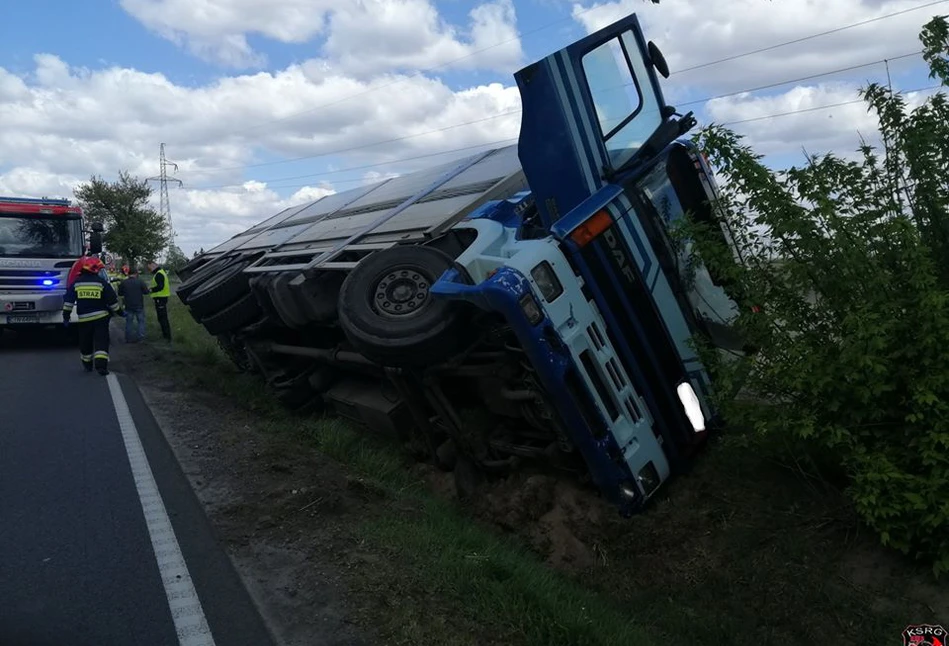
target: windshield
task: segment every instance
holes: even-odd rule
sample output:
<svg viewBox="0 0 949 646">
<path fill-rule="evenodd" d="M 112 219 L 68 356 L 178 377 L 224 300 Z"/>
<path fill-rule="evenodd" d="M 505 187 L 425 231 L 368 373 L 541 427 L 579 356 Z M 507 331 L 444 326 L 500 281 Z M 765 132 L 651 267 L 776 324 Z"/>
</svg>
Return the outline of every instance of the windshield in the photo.
<svg viewBox="0 0 949 646">
<path fill-rule="evenodd" d="M 738 306 L 721 285 L 717 284 L 705 266 L 693 255 L 693 244 L 687 240 L 674 244 L 669 233 L 669 225 L 685 217 L 684 201 L 697 202 L 679 194 L 671 182 L 667 157 L 660 162 L 646 175 L 637 182 L 639 189 L 652 207 L 652 212 L 659 216 L 666 252 L 670 254 L 677 271 L 680 283 L 687 298 L 692 312 L 714 344 L 720 348 L 741 351 L 742 341 L 731 328 L 731 324 L 739 313 Z M 656 253 L 662 253 L 662 249 L 656 248 Z"/>
<path fill-rule="evenodd" d="M 60 216 L 47 217 L 31 215 L 1 215 L 0 220 L 0 256 L 59 258 L 82 256 L 82 242 L 81 223 L 79 219 Z"/>
</svg>

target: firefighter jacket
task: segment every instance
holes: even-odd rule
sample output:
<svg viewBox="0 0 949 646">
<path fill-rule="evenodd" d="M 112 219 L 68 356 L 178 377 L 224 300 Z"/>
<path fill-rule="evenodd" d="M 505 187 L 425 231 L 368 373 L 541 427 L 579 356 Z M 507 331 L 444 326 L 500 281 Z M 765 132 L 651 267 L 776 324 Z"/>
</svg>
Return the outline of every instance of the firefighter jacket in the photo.
<svg viewBox="0 0 949 646">
<path fill-rule="evenodd" d="M 99 275 L 94 275 L 83 272 L 67 290 L 64 300 L 63 311 L 65 315 L 69 315 L 75 306 L 77 318 L 80 323 L 99 320 L 107 317 L 112 313 L 118 313 L 120 308 L 117 296 L 110 283 Z"/>
</svg>

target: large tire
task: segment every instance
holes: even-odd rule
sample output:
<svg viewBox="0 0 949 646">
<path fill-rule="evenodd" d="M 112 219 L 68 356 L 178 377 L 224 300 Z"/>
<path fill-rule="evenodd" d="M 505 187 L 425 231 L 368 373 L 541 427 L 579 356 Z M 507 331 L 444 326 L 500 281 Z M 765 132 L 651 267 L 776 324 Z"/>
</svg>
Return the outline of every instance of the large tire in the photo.
<svg viewBox="0 0 949 646">
<path fill-rule="evenodd" d="M 249 293 L 219 312 L 204 318 L 200 321 L 210 335 L 217 335 L 237 331 L 261 319 L 262 311 L 253 294 Z"/>
<path fill-rule="evenodd" d="M 341 286 L 338 307 L 340 325 L 350 342 L 363 354 L 384 365 L 399 367 L 418 367 L 440 363 L 455 353 L 460 346 L 462 315 L 458 304 L 433 299 L 430 292 L 431 285 L 454 263 L 446 253 L 428 247 L 404 246 L 380 251 L 362 260 L 349 274 Z"/>
<path fill-rule="evenodd" d="M 233 264 L 199 286 L 190 295 L 187 300 L 187 304 L 198 318 L 203 318 L 225 309 L 250 291 L 249 284 L 249 276 L 242 271 L 248 266 L 247 260 Z"/>
<path fill-rule="evenodd" d="M 183 282 L 195 274 L 200 269 L 214 260 L 204 257 L 197 258 L 190 261 L 176 272 L 181 280 Z"/>
<path fill-rule="evenodd" d="M 234 259 L 231 258 L 221 257 L 213 260 L 202 266 L 180 284 L 175 291 L 176 294 L 183 303 L 186 303 L 189 296 L 204 282 L 211 278 L 215 272 L 219 271 L 224 268 Z"/>
</svg>

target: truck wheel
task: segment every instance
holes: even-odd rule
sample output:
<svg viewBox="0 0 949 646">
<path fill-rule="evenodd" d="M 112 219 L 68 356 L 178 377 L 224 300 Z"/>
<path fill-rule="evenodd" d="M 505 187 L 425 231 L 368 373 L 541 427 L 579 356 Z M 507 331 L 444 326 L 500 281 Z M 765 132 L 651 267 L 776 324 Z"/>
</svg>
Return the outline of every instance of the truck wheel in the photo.
<svg viewBox="0 0 949 646">
<path fill-rule="evenodd" d="M 442 252 L 428 247 L 404 246 L 380 251 L 365 258 L 347 276 L 340 289 L 338 304 L 339 322 L 349 341 L 363 354 L 385 365 L 407 367 L 437 364 L 449 358 L 458 349 L 459 329 L 462 318 L 457 304 L 434 299 L 430 293 L 431 286 L 452 264 L 451 258 Z"/>
<path fill-rule="evenodd" d="M 204 282 L 213 276 L 215 271 L 219 271 L 225 267 L 234 259 L 232 258 L 221 257 L 210 261 L 199 268 L 190 276 L 181 283 L 175 291 L 180 300 L 185 303 L 190 295 Z"/>
<path fill-rule="evenodd" d="M 176 272 L 181 280 L 186 281 L 201 269 L 211 263 L 215 259 L 210 259 L 203 257 L 199 258 L 193 259 Z"/>
<path fill-rule="evenodd" d="M 246 261 L 236 263 L 225 269 L 196 288 L 187 299 L 187 304 L 198 318 L 202 318 L 224 309 L 249 292 L 249 276 L 242 272 L 250 264 Z"/>
<path fill-rule="evenodd" d="M 209 334 L 216 335 L 239 330 L 259 320 L 262 314 L 261 309 L 253 293 L 248 293 L 242 298 L 218 312 L 202 319 L 201 322 Z"/>
</svg>

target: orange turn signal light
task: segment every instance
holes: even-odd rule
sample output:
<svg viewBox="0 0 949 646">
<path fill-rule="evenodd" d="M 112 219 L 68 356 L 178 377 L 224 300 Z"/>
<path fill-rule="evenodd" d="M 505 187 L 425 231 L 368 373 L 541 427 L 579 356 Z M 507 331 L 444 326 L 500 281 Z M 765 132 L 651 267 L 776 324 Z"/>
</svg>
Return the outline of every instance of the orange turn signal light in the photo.
<svg viewBox="0 0 949 646">
<path fill-rule="evenodd" d="M 583 247 L 594 239 L 613 224 L 613 219 L 605 209 L 597 212 L 571 232 L 570 237 L 579 247 Z"/>
</svg>

